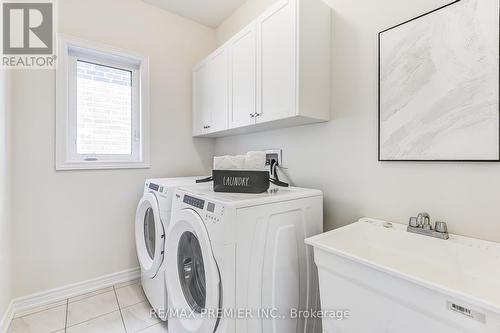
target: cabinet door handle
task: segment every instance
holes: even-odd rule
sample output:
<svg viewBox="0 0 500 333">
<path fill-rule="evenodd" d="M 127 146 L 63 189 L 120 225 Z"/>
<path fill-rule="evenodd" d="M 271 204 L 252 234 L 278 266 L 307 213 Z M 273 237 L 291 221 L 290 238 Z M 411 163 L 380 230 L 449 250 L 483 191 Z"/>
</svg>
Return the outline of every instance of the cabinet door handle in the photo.
<svg viewBox="0 0 500 333">
<path fill-rule="evenodd" d="M 211 128 L 209 127 L 211 126 L 205 126 L 202 128 L 207 129 Z"/>
<path fill-rule="evenodd" d="M 252 118 L 256 117 L 255 116 L 255 113 L 251 113 L 250 116 Z"/>
</svg>

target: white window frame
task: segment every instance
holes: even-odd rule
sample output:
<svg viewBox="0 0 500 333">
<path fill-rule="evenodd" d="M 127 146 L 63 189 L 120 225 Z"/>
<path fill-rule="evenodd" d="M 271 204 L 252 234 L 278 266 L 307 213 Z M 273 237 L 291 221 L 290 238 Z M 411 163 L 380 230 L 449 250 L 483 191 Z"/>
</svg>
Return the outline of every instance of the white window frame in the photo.
<svg viewBox="0 0 500 333">
<path fill-rule="evenodd" d="M 56 72 L 56 170 L 105 169 L 140 168 L 150 168 L 149 135 L 149 57 L 139 55 L 112 47 L 59 34 L 58 39 L 58 62 Z M 77 114 L 76 95 L 77 61 L 79 60 L 101 65 L 132 71 L 132 155 L 126 155 L 114 154 L 110 155 L 102 154 L 91 155 L 77 154 L 76 133 L 77 123 L 76 125 Z"/>
</svg>

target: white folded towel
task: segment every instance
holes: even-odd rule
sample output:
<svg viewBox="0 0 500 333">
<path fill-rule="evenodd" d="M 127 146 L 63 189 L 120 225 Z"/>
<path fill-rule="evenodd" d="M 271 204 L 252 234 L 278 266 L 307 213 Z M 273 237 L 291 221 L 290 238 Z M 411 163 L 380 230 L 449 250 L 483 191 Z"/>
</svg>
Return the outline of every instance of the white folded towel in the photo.
<svg viewBox="0 0 500 333">
<path fill-rule="evenodd" d="M 245 164 L 245 156 L 241 155 L 237 156 L 226 156 L 214 157 L 214 167 L 213 165 L 214 170 L 224 170 L 243 169 Z"/>
<path fill-rule="evenodd" d="M 244 155 L 230 156 L 230 155 L 214 157 L 214 162 L 213 166 L 214 170 L 253 170 L 266 171 L 266 153 L 262 151 L 252 151 Z"/>
<path fill-rule="evenodd" d="M 246 154 L 244 169 L 248 170 L 266 170 L 266 153 L 263 151 L 251 151 Z"/>
</svg>

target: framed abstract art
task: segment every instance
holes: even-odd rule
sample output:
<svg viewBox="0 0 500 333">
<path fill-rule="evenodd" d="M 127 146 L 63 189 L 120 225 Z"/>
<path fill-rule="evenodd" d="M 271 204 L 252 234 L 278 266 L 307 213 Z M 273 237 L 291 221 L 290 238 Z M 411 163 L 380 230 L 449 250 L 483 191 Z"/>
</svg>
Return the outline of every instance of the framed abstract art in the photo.
<svg viewBox="0 0 500 333">
<path fill-rule="evenodd" d="M 385 30 L 379 33 L 379 161 L 500 161 L 499 58 L 499 0 L 459 0 Z"/>
</svg>

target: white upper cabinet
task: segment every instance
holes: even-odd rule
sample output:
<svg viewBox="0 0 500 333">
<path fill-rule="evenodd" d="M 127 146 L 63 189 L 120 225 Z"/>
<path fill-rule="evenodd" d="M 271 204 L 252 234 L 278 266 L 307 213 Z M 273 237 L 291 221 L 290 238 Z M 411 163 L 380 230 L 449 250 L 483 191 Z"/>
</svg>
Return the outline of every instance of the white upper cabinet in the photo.
<svg viewBox="0 0 500 333">
<path fill-rule="evenodd" d="M 204 134 L 208 132 L 208 127 L 211 122 L 211 115 L 210 108 L 211 104 L 210 99 L 210 94 L 208 81 L 209 75 L 209 69 L 208 62 L 204 62 L 196 67 L 193 72 L 193 133 L 195 136 Z"/>
<path fill-rule="evenodd" d="M 209 63 L 209 77 L 210 93 L 212 97 L 211 110 L 211 122 L 209 125 L 209 132 L 221 131 L 228 129 L 228 65 L 227 48 L 220 48 L 212 57 Z"/>
<path fill-rule="evenodd" d="M 256 24 L 252 23 L 235 36 L 229 41 L 227 46 L 230 59 L 229 61 L 230 67 L 230 77 L 229 81 L 230 91 L 229 124 L 230 129 L 255 124 L 256 110 Z"/>
<path fill-rule="evenodd" d="M 274 5 L 257 18 L 194 69 L 194 136 L 202 136 L 217 137 L 276 128 L 328 121 L 330 116 L 331 10 L 322 0 L 278 0 Z M 207 62 L 209 69 L 204 82 L 205 73 L 202 67 Z M 226 95 L 222 93 L 224 82 L 227 86 Z M 210 111 L 206 111 L 204 103 L 208 103 Z M 208 95 L 198 91 L 206 88 Z M 222 124 L 225 116 L 226 123 Z"/>
<path fill-rule="evenodd" d="M 227 50 L 223 47 L 216 51 L 193 70 L 193 136 L 200 136 L 228 129 L 228 63 Z"/>
<path fill-rule="evenodd" d="M 257 118 L 258 123 L 295 116 L 296 84 L 296 48 L 297 42 L 296 38 L 295 1 L 284 0 L 278 3 L 257 19 L 258 38 L 257 55 L 258 62 L 257 69 L 258 105 Z"/>
</svg>

